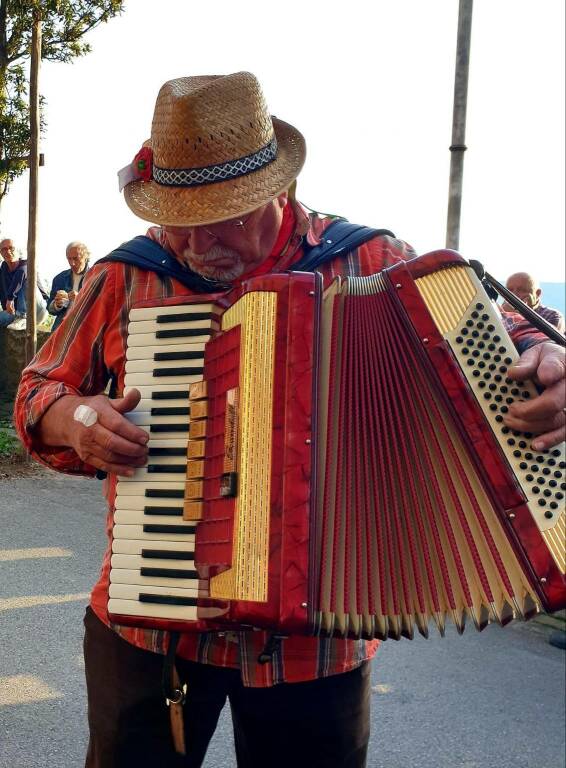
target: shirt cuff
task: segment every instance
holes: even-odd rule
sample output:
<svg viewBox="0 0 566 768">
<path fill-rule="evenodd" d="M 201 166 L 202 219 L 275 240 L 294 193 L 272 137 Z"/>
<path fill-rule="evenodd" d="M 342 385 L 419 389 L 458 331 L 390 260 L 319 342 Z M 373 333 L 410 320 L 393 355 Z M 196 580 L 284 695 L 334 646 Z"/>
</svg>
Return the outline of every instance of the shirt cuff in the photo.
<svg viewBox="0 0 566 768">
<path fill-rule="evenodd" d="M 41 389 L 31 395 L 33 399 L 31 406 L 27 410 L 27 421 L 22 425 L 17 425 L 19 435 L 27 450 L 33 458 L 46 466 L 59 472 L 76 475 L 95 476 L 97 469 L 93 466 L 82 461 L 78 455 L 73 449 L 66 447 L 45 446 L 38 438 L 35 430 L 44 414 L 57 400 L 66 395 L 83 396 L 80 391 L 61 382 L 50 382 L 41 386 Z"/>
</svg>

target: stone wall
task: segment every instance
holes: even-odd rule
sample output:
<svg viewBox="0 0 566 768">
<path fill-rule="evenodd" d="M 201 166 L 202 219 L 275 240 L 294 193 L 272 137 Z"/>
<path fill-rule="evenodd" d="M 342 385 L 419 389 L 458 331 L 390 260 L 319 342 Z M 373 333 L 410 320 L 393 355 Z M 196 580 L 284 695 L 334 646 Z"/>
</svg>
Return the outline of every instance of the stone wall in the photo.
<svg viewBox="0 0 566 768">
<path fill-rule="evenodd" d="M 13 401 L 20 379 L 21 372 L 25 366 L 25 340 L 26 330 L 13 330 L 9 328 L 0 328 L 0 397 L 5 403 Z M 39 350 L 49 336 L 49 331 L 38 329 L 37 334 L 37 349 Z"/>
</svg>

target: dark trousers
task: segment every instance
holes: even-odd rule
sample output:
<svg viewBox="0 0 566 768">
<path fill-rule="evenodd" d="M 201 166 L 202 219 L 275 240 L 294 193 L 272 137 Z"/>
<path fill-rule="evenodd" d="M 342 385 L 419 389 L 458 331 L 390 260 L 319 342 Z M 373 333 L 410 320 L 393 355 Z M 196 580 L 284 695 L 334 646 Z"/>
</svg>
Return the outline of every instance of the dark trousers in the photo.
<svg viewBox="0 0 566 768">
<path fill-rule="evenodd" d="M 163 656 L 136 648 L 115 634 L 87 608 L 84 647 L 90 734 L 86 768 L 197 768 L 201 766 L 226 698 L 230 701 L 238 767 L 243 768 L 360 768 L 365 767 L 369 730 L 370 686 L 370 662 L 350 672 L 303 683 L 282 684 L 269 688 L 247 688 L 242 685 L 239 670 L 216 667 L 178 659 L 177 667 L 181 680 L 189 685 L 184 708 L 184 717 L 187 757 L 177 756 L 172 743 L 168 710 L 161 689 Z"/>
</svg>

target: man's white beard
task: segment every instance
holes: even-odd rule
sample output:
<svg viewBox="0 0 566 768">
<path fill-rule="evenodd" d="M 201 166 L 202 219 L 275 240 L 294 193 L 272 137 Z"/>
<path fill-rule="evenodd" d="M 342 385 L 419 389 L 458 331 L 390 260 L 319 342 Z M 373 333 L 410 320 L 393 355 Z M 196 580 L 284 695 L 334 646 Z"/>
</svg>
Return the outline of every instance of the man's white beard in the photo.
<svg viewBox="0 0 566 768">
<path fill-rule="evenodd" d="M 191 269 L 204 277 L 215 280 L 224 281 L 231 281 L 242 275 L 245 270 L 245 266 L 239 253 L 227 247 L 218 244 L 211 247 L 204 256 L 196 256 L 187 248 L 183 253 L 184 259 Z M 230 259 L 234 262 L 232 266 L 217 266 L 213 264 L 207 264 L 208 260 L 214 261 L 221 258 L 224 259 Z"/>
</svg>

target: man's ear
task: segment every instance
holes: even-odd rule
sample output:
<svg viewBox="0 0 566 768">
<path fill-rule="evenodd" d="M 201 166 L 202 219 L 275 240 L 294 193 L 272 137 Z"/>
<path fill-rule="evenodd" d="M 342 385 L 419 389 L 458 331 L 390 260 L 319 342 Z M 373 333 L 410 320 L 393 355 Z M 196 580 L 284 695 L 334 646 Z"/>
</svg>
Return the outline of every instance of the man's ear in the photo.
<svg viewBox="0 0 566 768">
<path fill-rule="evenodd" d="M 277 196 L 276 200 L 280 207 L 280 208 L 284 208 L 287 202 L 288 196 L 289 196 L 287 191 L 283 191 L 280 195 Z"/>
<path fill-rule="evenodd" d="M 543 289 L 539 288 L 535 291 L 535 295 L 537 299 L 540 298 L 542 291 L 542 290 Z"/>
</svg>

